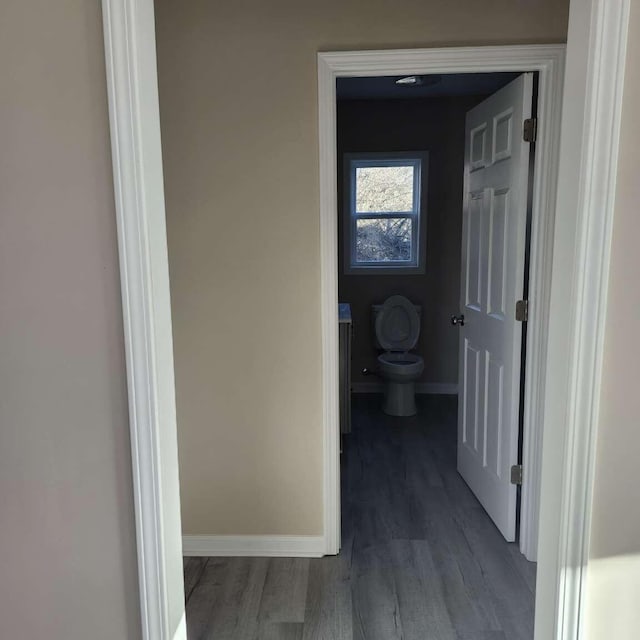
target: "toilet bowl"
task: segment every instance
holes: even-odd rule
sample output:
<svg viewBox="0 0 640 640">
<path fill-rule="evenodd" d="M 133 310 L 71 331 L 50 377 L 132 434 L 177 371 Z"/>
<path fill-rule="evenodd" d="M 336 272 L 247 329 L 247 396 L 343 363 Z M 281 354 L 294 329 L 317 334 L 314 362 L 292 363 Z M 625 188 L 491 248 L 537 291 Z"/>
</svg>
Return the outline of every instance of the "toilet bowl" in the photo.
<svg viewBox="0 0 640 640">
<path fill-rule="evenodd" d="M 378 356 L 378 370 L 385 383 L 383 409 L 386 414 L 394 416 L 411 416 L 416 414 L 415 393 L 415 383 L 424 370 L 424 362 L 421 356 L 410 352 L 416 345 L 420 331 L 420 309 L 403 296 L 397 295 L 389 297 L 382 305 L 374 305 L 373 309 L 376 346 L 385 351 Z"/>
</svg>

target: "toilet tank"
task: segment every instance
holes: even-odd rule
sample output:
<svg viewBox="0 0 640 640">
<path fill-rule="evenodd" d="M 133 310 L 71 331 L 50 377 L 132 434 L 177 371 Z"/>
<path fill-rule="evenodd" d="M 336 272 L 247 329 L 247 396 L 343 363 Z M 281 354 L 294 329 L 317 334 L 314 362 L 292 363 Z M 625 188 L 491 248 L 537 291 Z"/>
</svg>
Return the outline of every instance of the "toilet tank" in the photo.
<svg viewBox="0 0 640 640">
<path fill-rule="evenodd" d="M 375 348 L 379 350 L 384 350 L 380 344 L 378 340 L 376 330 L 375 328 L 377 315 L 384 305 L 381 304 L 375 304 L 370 308 L 372 309 L 371 316 L 371 329 Z M 413 305 L 417 312 L 420 320 L 420 325 L 422 330 L 421 320 L 422 321 L 421 305 Z"/>
</svg>

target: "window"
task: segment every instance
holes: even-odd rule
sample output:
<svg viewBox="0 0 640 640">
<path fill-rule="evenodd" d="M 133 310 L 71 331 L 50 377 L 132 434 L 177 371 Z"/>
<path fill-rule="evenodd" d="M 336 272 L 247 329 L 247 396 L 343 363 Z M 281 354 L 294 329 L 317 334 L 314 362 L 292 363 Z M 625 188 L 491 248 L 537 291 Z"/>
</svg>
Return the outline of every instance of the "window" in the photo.
<svg viewBox="0 0 640 640">
<path fill-rule="evenodd" d="M 352 274 L 361 273 L 424 273 L 425 239 L 426 224 L 422 212 L 426 191 L 424 183 L 427 175 L 427 154 L 423 152 L 375 153 L 345 154 L 345 271 Z"/>
</svg>

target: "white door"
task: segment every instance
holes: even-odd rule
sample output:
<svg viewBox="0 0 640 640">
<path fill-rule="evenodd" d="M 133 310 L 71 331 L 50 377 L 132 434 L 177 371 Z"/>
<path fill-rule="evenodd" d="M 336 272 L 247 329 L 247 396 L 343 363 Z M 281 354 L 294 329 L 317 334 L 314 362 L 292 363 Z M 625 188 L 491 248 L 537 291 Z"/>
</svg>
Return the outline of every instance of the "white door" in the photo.
<svg viewBox="0 0 640 640">
<path fill-rule="evenodd" d="M 461 312 L 464 316 L 464 325 L 460 324 L 458 448 L 458 470 L 508 542 L 515 540 L 517 487 L 511 483 L 510 471 L 517 459 L 522 324 L 515 319 L 516 302 L 523 296 L 526 235 L 527 189 L 530 144 L 523 141 L 523 122 L 531 116 L 533 74 L 524 74 L 468 112 L 466 122 L 462 247 Z"/>
</svg>

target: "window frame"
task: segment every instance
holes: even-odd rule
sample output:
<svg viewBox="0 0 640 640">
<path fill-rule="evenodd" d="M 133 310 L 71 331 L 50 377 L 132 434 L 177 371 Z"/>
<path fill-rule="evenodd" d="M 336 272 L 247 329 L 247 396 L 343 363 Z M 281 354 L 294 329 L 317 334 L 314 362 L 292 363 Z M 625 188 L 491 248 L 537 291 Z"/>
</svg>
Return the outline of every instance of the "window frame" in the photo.
<svg viewBox="0 0 640 640">
<path fill-rule="evenodd" d="M 395 151 L 393 152 L 352 152 L 343 154 L 343 165 L 344 181 L 343 185 L 344 199 L 343 229 L 344 237 L 344 273 L 350 275 L 380 275 L 384 274 L 411 275 L 420 275 L 426 273 L 426 213 L 428 173 L 428 151 Z M 365 167 L 407 166 L 414 165 L 414 205 L 412 211 L 394 212 L 370 212 L 358 214 L 355 209 L 356 195 L 356 169 Z M 382 262 L 356 262 L 357 221 L 363 219 L 384 219 L 403 218 L 410 219 L 412 223 L 411 239 L 412 261 Z"/>
</svg>

